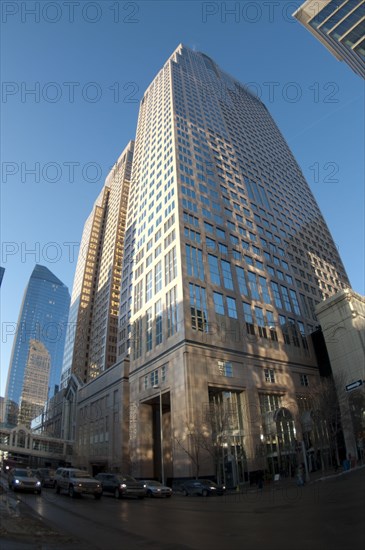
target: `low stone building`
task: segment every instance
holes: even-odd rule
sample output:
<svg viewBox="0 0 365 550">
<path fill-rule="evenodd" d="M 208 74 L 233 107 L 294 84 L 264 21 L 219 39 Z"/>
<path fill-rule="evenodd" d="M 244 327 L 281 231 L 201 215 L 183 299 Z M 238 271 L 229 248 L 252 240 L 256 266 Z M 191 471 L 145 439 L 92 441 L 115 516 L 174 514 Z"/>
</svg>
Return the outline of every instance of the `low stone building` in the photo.
<svg viewBox="0 0 365 550">
<path fill-rule="evenodd" d="M 129 456 L 129 364 L 128 360 L 118 362 L 93 380 L 78 388 L 76 400 L 75 445 L 74 466 L 85 468 L 93 474 L 103 471 L 111 471 L 127 473 L 131 471 Z"/>
<path fill-rule="evenodd" d="M 338 395 L 341 412 L 343 430 L 347 454 L 360 459 L 364 459 L 365 424 L 365 298 L 350 289 L 345 289 L 321 303 L 316 308 L 318 318 L 321 325 L 329 357 Z"/>
</svg>

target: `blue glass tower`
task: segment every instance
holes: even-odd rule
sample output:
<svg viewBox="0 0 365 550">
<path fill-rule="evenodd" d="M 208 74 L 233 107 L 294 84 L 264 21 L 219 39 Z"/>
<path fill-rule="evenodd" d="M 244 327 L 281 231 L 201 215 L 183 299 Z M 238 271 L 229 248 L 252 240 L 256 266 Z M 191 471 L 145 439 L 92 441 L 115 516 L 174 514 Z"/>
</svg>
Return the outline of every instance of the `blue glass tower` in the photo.
<svg viewBox="0 0 365 550">
<path fill-rule="evenodd" d="M 63 355 L 70 299 L 68 289 L 48 268 L 36 264 L 25 292 L 19 316 L 16 335 L 13 346 L 6 388 L 7 415 L 6 422 L 10 424 L 14 424 L 14 415 L 8 411 L 15 411 L 19 404 L 23 388 L 25 371 L 29 350 L 30 339 L 37 340 L 43 343 L 50 355 L 51 363 L 49 382 L 49 398 L 53 395 L 56 387 L 60 382 Z"/>
</svg>

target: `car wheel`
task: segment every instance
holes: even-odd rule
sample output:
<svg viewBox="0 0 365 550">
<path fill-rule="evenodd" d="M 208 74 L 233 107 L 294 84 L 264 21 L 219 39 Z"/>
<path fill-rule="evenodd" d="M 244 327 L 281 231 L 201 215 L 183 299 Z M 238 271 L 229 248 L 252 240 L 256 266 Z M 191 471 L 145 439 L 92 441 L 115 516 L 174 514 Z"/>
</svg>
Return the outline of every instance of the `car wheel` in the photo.
<svg viewBox="0 0 365 550">
<path fill-rule="evenodd" d="M 204 489 L 202 492 L 202 496 L 205 497 L 207 497 L 209 493 L 208 494 L 208 490 Z"/>
<path fill-rule="evenodd" d="M 150 490 L 147 491 L 147 495 L 150 499 L 153 495 L 151 490 Z"/>
<path fill-rule="evenodd" d="M 96 500 L 100 500 L 102 495 L 101 493 L 96 493 L 95 495 L 94 493 L 94 497 Z"/>
<path fill-rule="evenodd" d="M 40 495 L 41 495 L 41 490 L 36 491 L 37 494 Z"/>
<path fill-rule="evenodd" d="M 55 489 L 56 493 L 59 494 L 60 494 L 60 486 L 59 488 L 58 484 L 56 484 Z"/>
<path fill-rule="evenodd" d="M 120 492 L 118 488 L 116 488 L 114 492 L 114 495 L 116 499 L 120 499 L 121 497 L 121 496 Z"/>
<path fill-rule="evenodd" d="M 188 496 L 189 493 L 188 492 L 186 489 L 183 489 L 183 494 L 184 496 Z"/>
<path fill-rule="evenodd" d="M 69 488 L 69 495 L 71 498 L 75 498 L 76 496 L 76 494 L 73 486 L 71 485 Z"/>
</svg>

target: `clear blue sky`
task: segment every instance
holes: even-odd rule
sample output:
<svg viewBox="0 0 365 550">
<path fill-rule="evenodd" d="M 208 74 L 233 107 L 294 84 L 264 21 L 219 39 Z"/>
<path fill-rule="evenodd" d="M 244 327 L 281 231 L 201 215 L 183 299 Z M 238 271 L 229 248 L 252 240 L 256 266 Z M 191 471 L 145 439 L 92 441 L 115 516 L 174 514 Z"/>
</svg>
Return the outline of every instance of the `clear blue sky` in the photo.
<svg viewBox="0 0 365 550">
<path fill-rule="evenodd" d="M 111 1 L 86 2 L 69 5 L 41 2 L 2 2 L 2 131 L 1 228 L 2 250 L 1 265 L 6 268 L 1 293 L 2 350 L 0 395 L 4 394 L 13 338 L 7 335 L 11 323 L 16 323 L 24 290 L 36 262 L 46 266 L 69 287 L 71 293 L 77 255 L 72 258 L 70 243 L 79 243 L 85 220 L 111 166 L 127 143 L 135 134 L 139 101 L 145 89 L 180 42 L 211 56 L 221 67 L 260 94 L 287 140 L 313 191 L 339 249 L 354 290 L 364 295 L 364 179 L 363 81 L 346 65 L 339 62 L 297 22 L 289 16 L 302 2 L 239 2 L 240 10 L 234 15 L 224 14 L 224 7 L 233 8 L 238 2 L 160 1 L 117 2 Z M 33 15 L 25 11 L 38 3 L 40 14 Z M 36 175 L 26 172 L 36 167 Z M 36 95 L 27 93 L 31 89 L 36 90 Z"/>
</svg>

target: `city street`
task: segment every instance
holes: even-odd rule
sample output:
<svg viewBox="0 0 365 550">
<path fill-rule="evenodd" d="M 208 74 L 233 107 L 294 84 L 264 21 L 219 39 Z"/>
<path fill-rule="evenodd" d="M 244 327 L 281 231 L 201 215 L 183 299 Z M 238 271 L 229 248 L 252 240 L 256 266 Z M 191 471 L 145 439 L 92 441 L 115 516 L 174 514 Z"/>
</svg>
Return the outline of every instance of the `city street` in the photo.
<svg viewBox="0 0 365 550">
<path fill-rule="evenodd" d="M 330 550 L 365 547 L 364 518 L 365 468 L 297 488 L 292 481 L 274 489 L 267 485 L 261 493 L 254 487 L 242 494 L 230 494 L 223 497 L 185 497 L 175 494 L 171 499 L 117 500 L 105 495 L 100 502 L 88 497 L 74 500 L 65 494 L 57 496 L 52 489 L 44 490 L 42 496 L 20 494 L 15 496 L 36 512 L 55 530 L 70 538 L 79 550 L 84 548 L 110 550 L 121 547 L 131 550 L 143 548 L 176 549 L 216 549 L 267 548 L 287 550 Z M 16 548 L 5 544 L 3 550 Z"/>
</svg>

